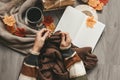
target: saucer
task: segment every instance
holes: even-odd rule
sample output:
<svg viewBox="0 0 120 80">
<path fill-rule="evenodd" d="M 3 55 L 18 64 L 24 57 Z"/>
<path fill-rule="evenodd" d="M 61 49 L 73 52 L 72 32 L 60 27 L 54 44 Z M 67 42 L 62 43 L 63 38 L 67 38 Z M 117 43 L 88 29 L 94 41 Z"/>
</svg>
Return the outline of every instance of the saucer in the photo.
<svg viewBox="0 0 120 80">
<path fill-rule="evenodd" d="M 96 10 L 91 7 L 87 5 L 79 5 L 75 7 L 77 9 L 84 13 L 88 16 L 94 16 L 95 19 L 98 20 L 98 16 Z"/>
</svg>

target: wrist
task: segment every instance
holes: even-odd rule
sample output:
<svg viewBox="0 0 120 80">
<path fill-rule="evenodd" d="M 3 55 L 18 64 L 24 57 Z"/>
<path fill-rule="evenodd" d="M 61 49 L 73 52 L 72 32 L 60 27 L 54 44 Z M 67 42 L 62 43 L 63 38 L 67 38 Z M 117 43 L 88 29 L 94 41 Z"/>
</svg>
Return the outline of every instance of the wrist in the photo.
<svg viewBox="0 0 120 80">
<path fill-rule="evenodd" d="M 71 43 L 69 46 L 65 47 L 60 46 L 61 51 L 62 50 L 66 50 L 70 48 L 71 47 Z"/>
<path fill-rule="evenodd" d="M 39 52 L 41 50 L 40 46 L 36 45 L 34 45 L 32 49 L 32 51 Z"/>
<path fill-rule="evenodd" d="M 40 53 L 38 49 L 31 49 L 29 50 L 31 54 L 35 55 L 39 55 Z"/>
</svg>

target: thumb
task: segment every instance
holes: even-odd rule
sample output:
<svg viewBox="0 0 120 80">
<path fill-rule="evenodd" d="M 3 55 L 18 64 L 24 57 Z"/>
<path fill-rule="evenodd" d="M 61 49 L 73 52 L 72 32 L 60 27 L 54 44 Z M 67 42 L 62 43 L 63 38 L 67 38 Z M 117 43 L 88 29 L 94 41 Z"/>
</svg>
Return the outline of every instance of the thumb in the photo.
<svg viewBox="0 0 120 80">
<path fill-rule="evenodd" d="M 66 34 L 62 33 L 62 38 L 61 42 L 65 42 L 65 35 Z"/>
<path fill-rule="evenodd" d="M 43 36 L 44 41 L 49 35 L 49 31 L 47 31 Z"/>
</svg>

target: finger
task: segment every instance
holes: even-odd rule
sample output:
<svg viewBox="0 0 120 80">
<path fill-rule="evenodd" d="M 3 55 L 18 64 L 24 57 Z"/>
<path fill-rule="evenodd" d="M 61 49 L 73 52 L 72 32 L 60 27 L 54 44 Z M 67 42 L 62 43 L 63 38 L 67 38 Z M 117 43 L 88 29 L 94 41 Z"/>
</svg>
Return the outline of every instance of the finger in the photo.
<svg viewBox="0 0 120 80">
<path fill-rule="evenodd" d="M 60 32 L 61 36 L 64 37 L 64 41 L 66 41 L 66 32 Z"/>
<path fill-rule="evenodd" d="M 51 37 L 52 35 L 52 33 L 50 31 L 48 37 Z"/>
<path fill-rule="evenodd" d="M 46 32 L 45 33 L 43 36 L 44 41 L 48 36 L 49 38 L 49 33 L 51 32 L 48 31 Z"/>
<path fill-rule="evenodd" d="M 92 69 L 96 64 L 88 62 L 84 62 L 86 68 L 88 69 Z"/>
<path fill-rule="evenodd" d="M 59 33 L 62 31 L 60 30 L 59 30 L 54 33 L 54 34 Z"/>
<path fill-rule="evenodd" d="M 40 37 L 42 37 L 44 31 L 45 33 L 46 29 L 41 29 L 41 30 L 37 32 L 37 36 Z"/>
<path fill-rule="evenodd" d="M 71 39 L 69 33 L 66 33 L 66 40 L 67 42 L 71 42 Z"/>
<path fill-rule="evenodd" d="M 38 35 L 42 36 L 44 32 L 45 33 L 47 30 L 48 29 L 45 28 L 41 29 L 38 33 Z"/>
<path fill-rule="evenodd" d="M 62 39 L 61 42 L 65 42 L 65 34 L 64 33 L 60 34 L 62 35 Z"/>
<path fill-rule="evenodd" d="M 62 39 L 58 36 L 55 36 L 53 34 L 50 38 L 50 40 L 57 40 L 55 39 L 59 40 Z"/>
<path fill-rule="evenodd" d="M 93 54 L 87 53 L 87 56 L 94 58 L 97 58 L 97 56 Z"/>
<path fill-rule="evenodd" d="M 86 61 L 98 62 L 97 61 L 99 60 L 96 58 L 86 57 Z"/>
<path fill-rule="evenodd" d="M 41 33 L 47 30 L 46 28 L 42 28 L 39 32 L 41 32 Z"/>
<path fill-rule="evenodd" d="M 52 35 L 56 36 L 60 36 L 62 33 L 59 31 L 56 32 Z"/>
</svg>

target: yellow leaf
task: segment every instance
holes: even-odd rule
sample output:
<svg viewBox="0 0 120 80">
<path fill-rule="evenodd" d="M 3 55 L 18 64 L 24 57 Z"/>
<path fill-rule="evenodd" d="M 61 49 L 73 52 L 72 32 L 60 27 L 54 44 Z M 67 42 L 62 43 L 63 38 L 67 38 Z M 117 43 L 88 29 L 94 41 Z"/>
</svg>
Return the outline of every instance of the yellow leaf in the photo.
<svg viewBox="0 0 120 80">
<path fill-rule="evenodd" d="M 94 19 L 93 15 L 92 17 L 88 17 L 86 23 L 87 27 L 92 28 L 94 28 L 94 26 L 96 22 Z"/>
</svg>

